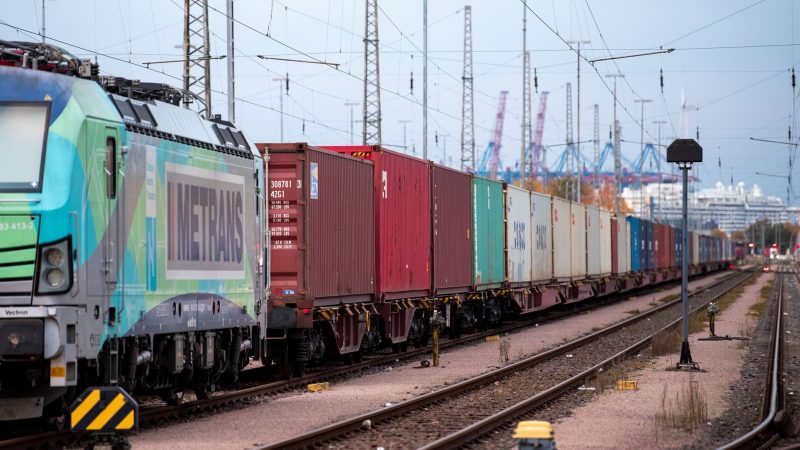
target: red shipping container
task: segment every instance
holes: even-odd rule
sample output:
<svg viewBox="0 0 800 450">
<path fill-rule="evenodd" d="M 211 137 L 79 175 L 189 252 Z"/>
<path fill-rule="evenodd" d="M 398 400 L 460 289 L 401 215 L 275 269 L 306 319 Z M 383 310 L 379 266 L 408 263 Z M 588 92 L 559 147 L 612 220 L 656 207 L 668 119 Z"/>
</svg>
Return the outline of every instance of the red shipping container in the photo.
<svg viewBox="0 0 800 450">
<path fill-rule="evenodd" d="M 377 146 L 323 146 L 323 148 L 373 161 L 375 165 L 374 171 L 376 227 L 375 237 L 377 294 L 384 300 L 430 296 L 431 286 L 431 240 L 430 175 L 427 161 L 394 152 Z"/>
<path fill-rule="evenodd" d="M 666 267 L 673 267 L 677 257 L 676 252 L 676 241 L 675 243 L 676 236 L 675 229 L 668 226 L 669 236 L 669 258 L 667 261 Z"/>
<path fill-rule="evenodd" d="M 669 229 L 665 224 L 659 224 L 660 231 L 660 235 L 659 248 L 660 253 L 659 256 L 659 269 L 666 269 L 668 266 L 668 262 L 670 254 L 669 233 Z"/>
<path fill-rule="evenodd" d="M 610 233 L 611 231 L 611 259 L 612 273 L 615 274 L 619 272 L 618 268 L 619 264 L 618 253 L 619 225 L 616 216 L 612 215 L 611 220 Z"/>
<path fill-rule="evenodd" d="M 371 162 L 327 151 L 301 143 L 287 144 L 256 144 L 262 154 L 268 154 L 268 182 L 269 225 L 271 234 L 270 263 L 271 285 L 271 301 L 274 307 L 294 304 L 298 309 L 370 301 L 374 293 L 374 201 L 373 166 Z"/>
<path fill-rule="evenodd" d="M 470 233 L 472 224 L 471 215 L 471 175 L 435 164 L 430 164 L 431 176 L 431 198 L 433 245 L 433 295 L 451 294 L 468 292 L 472 283 L 472 243 Z"/>
</svg>

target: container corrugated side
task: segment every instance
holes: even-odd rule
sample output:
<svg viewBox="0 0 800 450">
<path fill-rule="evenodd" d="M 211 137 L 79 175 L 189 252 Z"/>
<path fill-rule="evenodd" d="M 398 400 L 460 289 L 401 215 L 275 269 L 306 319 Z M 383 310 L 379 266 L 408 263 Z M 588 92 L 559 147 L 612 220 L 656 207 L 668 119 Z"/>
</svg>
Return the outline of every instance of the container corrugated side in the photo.
<svg viewBox="0 0 800 450">
<path fill-rule="evenodd" d="M 586 206 L 585 209 L 587 258 L 586 261 L 587 275 L 590 277 L 597 277 L 601 275 L 601 264 L 600 220 L 600 211 L 597 207 L 591 206 Z"/>
<path fill-rule="evenodd" d="M 433 288 L 435 294 L 468 292 L 472 285 L 471 195 L 471 175 L 437 165 L 431 164 L 433 256 Z"/>
<path fill-rule="evenodd" d="M 571 245 L 570 202 L 556 197 L 552 197 L 551 210 L 552 208 L 552 237 L 553 259 L 553 268 L 554 278 L 562 281 L 571 279 Z"/>
<path fill-rule="evenodd" d="M 600 274 L 604 276 L 612 273 L 612 256 L 611 227 L 611 212 L 606 210 L 601 209 L 599 213 L 600 223 Z"/>
<path fill-rule="evenodd" d="M 667 263 L 667 267 L 675 267 L 674 263 L 676 259 L 676 242 L 677 234 L 675 228 L 668 226 L 669 235 L 670 253 Z"/>
<path fill-rule="evenodd" d="M 654 270 L 654 236 L 653 223 L 646 220 L 641 220 L 645 225 L 645 246 L 646 250 L 645 257 L 645 266 L 648 272 Z"/>
<path fill-rule="evenodd" d="M 610 232 L 611 254 L 611 273 L 619 273 L 619 261 L 618 257 L 619 247 L 619 226 L 618 221 L 612 215 L 610 223 Z"/>
<path fill-rule="evenodd" d="M 301 144 L 271 144 L 266 146 L 269 157 L 269 185 L 268 190 L 271 239 L 271 254 L 272 300 L 289 300 L 300 297 L 313 299 L 315 305 L 336 304 L 343 302 L 370 301 L 374 292 L 374 242 L 373 163 L 329 152 Z"/>
<path fill-rule="evenodd" d="M 624 217 L 622 219 L 618 219 L 620 224 L 620 241 L 621 249 L 619 255 L 619 259 L 620 271 L 623 273 L 627 273 L 631 272 L 631 252 L 630 248 L 631 242 L 631 229 L 630 225 Z"/>
<path fill-rule="evenodd" d="M 430 295 L 431 283 L 431 261 L 430 178 L 428 162 L 378 146 L 325 146 L 326 149 L 373 161 L 375 165 L 376 243 L 376 261 L 377 293 L 384 299 L 419 297 Z"/>
<path fill-rule="evenodd" d="M 640 235 L 641 229 L 640 219 L 632 216 L 627 216 L 627 221 L 630 232 L 629 246 L 630 264 L 631 271 L 636 272 L 640 272 L 644 269 L 641 264 L 642 260 L 641 256 L 643 252 L 642 251 L 643 242 Z"/>
<path fill-rule="evenodd" d="M 552 219 L 551 198 L 550 196 L 532 192 L 530 197 L 532 216 L 532 271 L 533 273 L 532 278 L 534 282 L 545 282 L 550 281 L 553 277 L 553 267 L 552 226 Z"/>
<path fill-rule="evenodd" d="M 651 225 L 652 227 L 653 235 L 651 239 L 652 243 L 652 249 L 653 269 L 660 269 L 662 261 L 663 253 L 663 235 L 662 228 L 661 224 L 653 223 Z"/>
<path fill-rule="evenodd" d="M 485 289 L 502 286 L 505 279 L 505 236 L 503 183 L 478 177 L 473 177 L 472 187 L 473 233 L 473 284 L 476 289 Z"/>
<path fill-rule="evenodd" d="M 698 265 L 702 262 L 700 258 L 700 236 L 695 232 L 691 232 L 692 249 L 692 264 Z"/>
<path fill-rule="evenodd" d="M 518 283 L 528 283 L 532 282 L 531 215 L 530 192 L 526 190 L 510 185 L 505 185 L 505 194 L 506 236 L 506 281 L 513 284 Z"/>
<path fill-rule="evenodd" d="M 586 277 L 586 256 L 587 252 L 586 245 L 586 209 L 585 205 L 578 203 L 570 203 L 571 233 L 571 275 L 572 279 L 582 279 Z"/>
</svg>

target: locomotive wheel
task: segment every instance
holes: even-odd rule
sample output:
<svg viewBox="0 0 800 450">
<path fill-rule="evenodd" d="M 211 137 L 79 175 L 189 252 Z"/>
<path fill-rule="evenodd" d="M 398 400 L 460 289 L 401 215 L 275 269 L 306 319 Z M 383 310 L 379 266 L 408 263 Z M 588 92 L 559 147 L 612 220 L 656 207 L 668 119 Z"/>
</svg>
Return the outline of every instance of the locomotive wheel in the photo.
<svg viewBox="0 0 800 450">
<path fill-rule="evenodd" d="M 276 362 L 278 366 L 280 379 L 290 379 L 294 371 L 294 360 L 290 357 L 288 349 L 284 347 L 282 350 L 280 350 L 276 358 Z"/>
<path fill-rule="evenodd" d="M 295 361 L 293 365 L 293 376 L 297 378 L 300 378 L 304 376 L 305 372 L 306 365 L 305 362 L 297 361 Z"/>
<path fill-rule="evenodd" d="M 69 408 L 64 397 L 62 397 L 46 407 L 45 415 L 48 429 L 49 428 L 56 431 L 62 431 L 67 427 L 69 414 Z"/>
</svg>

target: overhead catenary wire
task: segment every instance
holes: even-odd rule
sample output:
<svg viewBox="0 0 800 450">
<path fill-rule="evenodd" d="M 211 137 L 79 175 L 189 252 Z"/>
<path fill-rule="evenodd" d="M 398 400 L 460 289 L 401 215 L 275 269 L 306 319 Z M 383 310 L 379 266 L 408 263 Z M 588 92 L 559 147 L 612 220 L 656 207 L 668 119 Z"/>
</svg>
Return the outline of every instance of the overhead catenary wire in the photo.
<svg viewBox="0 0 800 450">
<path fill-rule="evenodd" d="M 182 81 L 182 78 L 150 68 L 138 63 L 114 56 L 107 55 L 103 53 L 47 35 L 46 38 L 54 42 L 72 47 L 116 61 L 127 64 L 168 77 L 177 81 Z M 236 97 L 236 101 L 260 108 L 270 110 L 280 114 L 278 110 L 270 106 L 257 103 L 241 97 Z M 24 33 L 41 37 L 39 32 L 30 30 L 11 24 L 0 19 L 0 25 L 8 27 Z M 349 131 L 331 126 L 321 122 L 312 121 L 315 125 L 319 125 L 327 129 L 341 133 L 349 137 Z M 305 118 L 284 112 L 283 115 L 300 120 Z M 213 93 L 224 95 L 223 91 L 216 89 L 212 89 Z"/>
<path fill-rule="evenodd" d="M 295 47 L 261 31 L 237 18 L 233 18 L 233 21 L 247 29 L 268 39 L 296 53 L 321 63 L 326 62 Z M 421 107 L 424 105 L 415 98 L 410 98 L 396 91 L 381 86 L 379 90 L 400 98 Z M 439 108 L 428 105 L 427 109 L 458 122 L 460 118 Z M 328 70 L 333 70 L 352 78 L 362 83 L 364 80 L 360 77 L 347 71 L 329 66 L 326 66 Z M 221 16 L 228 18 L 227 13 L 209 4 L 208 8 Z M 487 127 L 476 125 L 476 127 L 488 132 L 494 131 Z M 517 141 L 514 137 L 508 136 L 512 141 Z M 502 136 L 506 137 L 505 132 Z"/>
</svg>

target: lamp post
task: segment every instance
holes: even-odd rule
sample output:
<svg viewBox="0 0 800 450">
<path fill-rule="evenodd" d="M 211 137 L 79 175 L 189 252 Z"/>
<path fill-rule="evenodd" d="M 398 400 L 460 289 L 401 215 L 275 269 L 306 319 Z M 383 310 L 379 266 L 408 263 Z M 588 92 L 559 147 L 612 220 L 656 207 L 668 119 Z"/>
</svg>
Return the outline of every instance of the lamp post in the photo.
<svg viewBox="0 0 800 450">
<path fill-rule="evenodd" d="M 681 292 L 683 315 L 683 338 L 680 359 L 676 365 L 678 369 L 685 368 L 699 370 L 698 364 L 692 360 L 688 337 L 688 260 L 686 251 L 689 247 L 688 238 L 688 172 L 695 162 L 702 162 L 702 148 L 694 139 L 676 139 L 667 149 L 667 162 L 677 163 L 682 172 L 682 246 L 684 250 L 681 260 Z"/>
</svg>

